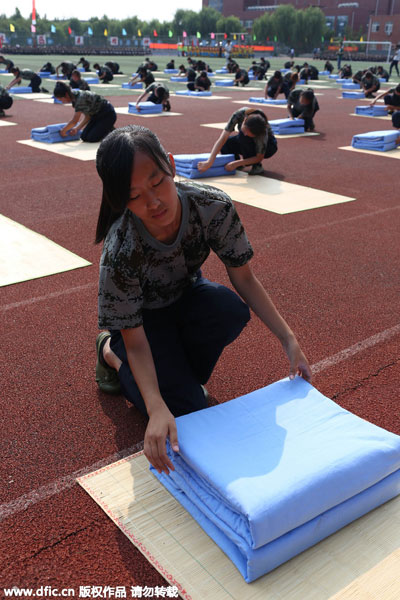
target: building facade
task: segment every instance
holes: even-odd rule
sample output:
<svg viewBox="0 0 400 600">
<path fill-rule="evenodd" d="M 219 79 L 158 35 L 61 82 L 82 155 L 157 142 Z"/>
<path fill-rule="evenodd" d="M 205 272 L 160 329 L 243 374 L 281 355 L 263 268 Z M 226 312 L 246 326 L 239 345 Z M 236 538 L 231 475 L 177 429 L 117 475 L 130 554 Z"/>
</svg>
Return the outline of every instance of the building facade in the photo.
<svg viewBox="0 0 400 600">
<path fill-rule="evenodd" d="M 356 31 L 362 27 L 365 35 L 367 33 L 370 17 L 376 15 L 388 16 L 400 15 L 400 0 L 363 0 L 353 1 L 331 0 L 203 0 L 203 7 L 208 6 L 213 7 L 226 17 L 232 15 L 238 17 L 242 22 L 244 29 L 251 29 L 255 19 L 274 10 L 281 5 L 291 4 L 297 9 L 302 9 L 312 6 L 319 7 L 325 14 L 327 23 L 335 35 L 343 34 L 347 26 Z"/>
<path fill-rule="evenodd" d="M 395 46 L 400 43 L 400 15 L 373 15 L 370 19 L 368 31 L 368 41 L 374 42 L 377 41 L 385 41 L 390 42 Z"/>
</svg>

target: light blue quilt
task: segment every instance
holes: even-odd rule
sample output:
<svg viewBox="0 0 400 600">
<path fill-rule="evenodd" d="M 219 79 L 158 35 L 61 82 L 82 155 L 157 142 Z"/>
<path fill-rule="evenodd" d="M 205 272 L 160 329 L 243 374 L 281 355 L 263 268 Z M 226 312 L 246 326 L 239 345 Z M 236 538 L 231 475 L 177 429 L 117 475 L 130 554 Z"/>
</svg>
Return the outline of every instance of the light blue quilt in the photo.
<svg viewBox="0 0 400 600">
<path fill-rule="evenodd" d="M 140 110 L 138 111 L 136 107 L 136 103 L 134 102 L 129 103 L 128 108 L 128 112 L 134 114 L 154 114 L 161 113 L 163 109 L 162 104 L 156 104 L 152 102 L 147 101 L 145 102 L 140 102 L 139 104 Z"/>
<path fill-rule="evenodd" d="M 361 105 L 355 107 L 355 114 L 365 115 L 370 116 L 386 116 L 388 115 L 387 108 L 385 105 Z"/>
<path fill-rule="evenodd" d="M 287 100 L 285 99 L 275 99 L 271 98 L 255 97 L 249 97 L 249 102 L 259 103 L 273 105 L 280 105 L 287 104 Z"/>
<path fill-rule="evenodd" d="M 400 493 L 400 437 L 354 415 L 323 395 L 298 376 L 293 382 L 285 379 L 234 400 L 176 418 L 180 453 L 167 449 L 175 468 L 169 475 L 160 474 L 150 465 L 153 473 L 231 559 L 247 582 L 254 580 Z"/>
<path fill-rule="evenodd" d="M 79 139 L 82 132 L 81 129 L 76 135 L 72 136 L 68 133 L 66 137 L 62 137 L 59 132 L 67 123 L 60 123 L 58 124 L 54 124 L 43 127 L 35 128 L 31 129 L 31 137 L 33 140 L 48 143 L 53 143 L 73 141 Z"/>
<path fill-rule="evenodd" d="M 395 149 L 398 146 L 399 132 L 391 130 L 386 130 L 382 131 L 376 131 L 360 134 L 353 136 L 351 145 L 355 148 L 379 151 L 386 151 Z"/>
<path fill-rule="evenodd" d="M 211 168 L 204 172 L 200 172 L 197 168 L 197 164 L 202 161 L 206 161 L 209 157 L 211 153 L 205 153 L 201 154 L 190 154 L 174 155 L 176 169 L 176 173 L 191 179 L 204 178 L 220 176 L 224 176 L 235 175 L 236 171 L 227 171 L 224 167 L 226 164 L 235 160 L 235 156 L 233 154 L 221 155 L 217 155 Z"/>
<path fill-rule="evenodd" d="M 274 134 L 278 135 L 299 134 L 304 133 L 304 119 L 291 119 L 287 118 L 283 119 L 270 120 L 269 123 Z"/>
</svg>

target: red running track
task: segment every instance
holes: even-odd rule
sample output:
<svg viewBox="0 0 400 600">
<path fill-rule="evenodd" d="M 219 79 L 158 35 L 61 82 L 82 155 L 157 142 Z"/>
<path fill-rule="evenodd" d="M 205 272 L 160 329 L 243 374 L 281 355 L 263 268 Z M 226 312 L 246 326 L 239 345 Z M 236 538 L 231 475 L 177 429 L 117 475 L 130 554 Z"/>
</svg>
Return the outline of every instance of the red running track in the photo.
<svg viewBox="0 0 400 600">
<path fill-rule="evenodd" d="M 15 140 L 28 139 L 32 127 L 63 120 L 66 108 L 18 98 L 7 119 L 18 123 L 18 127 L 1 127 L 2 167 L 1 212 L 92 262 L 94 266 L 2 288 L 0 311 L 3 325 L 1 384 L 1 460 L 0 553 L 3 558 L 0 587 L 37 587 L 41 585 L 79 589 L 79 585 L 166 585 L 165 581 L 74 481 L 76 474 L 140 447 L 145 431 L 145 420 L 121 398 L 109 397 L 99 392 L 94 381 L 94 343 L 97 332 L 97 266 L 101 250 L 93 241 L 101 190 L 93 161 L 83 162 L 17 144 Z M 254 270 L 297 335 L 312 365 L 333 356 L 332 364 L 316 373 L 314 382 L 320 391 L 354 413 L 394 432 L 400 433 L 398 404 L 399 358 L 399 210 L 397 185 L 398 162 L 392 158 L 341 151 L 337 147 L 349 145 L 353 134 L 370 130 L 390 128 L 390 122 L 349 117 L 357 101 L 337 99 L 337 90 L 323 90 L 316 120 L 319 137 L 279 140 L 279 152 L 264 164 L 267 175 L 298 184 L 358 198 L 353 202 L 282 216 L 237 203 L 237 207 L 255 250 Z M 272 335 L 254 317 L 239 339 L 226 349 L 208 385 L 213 402 L 223 402 L 273 382 L 289 373 L 286 359 Z M 173 110 L 185 114 L 179 117 L 145 119 L 118 115 L 118 125 L 140 123 L 153 129 L 172 153 L 186 153 L 210 150 L 219 130 L 201 127 L 200 123 L 223 122 L 240 106 L 231 101 L 173 98 Z M 209 258 L 204 270 L 207 276 L 228 284 L 224 268 L 214 256 Z M 248 99 L 248 91 L 221 92 L 234 99 Z M 269 118 L 283 118 L 284 109 L 267 108 Z M 339 353 L 361 342 L 350 357 Z M 124 106 L 129 100 L 116 96 L 114 106 Z"/>
</svg>

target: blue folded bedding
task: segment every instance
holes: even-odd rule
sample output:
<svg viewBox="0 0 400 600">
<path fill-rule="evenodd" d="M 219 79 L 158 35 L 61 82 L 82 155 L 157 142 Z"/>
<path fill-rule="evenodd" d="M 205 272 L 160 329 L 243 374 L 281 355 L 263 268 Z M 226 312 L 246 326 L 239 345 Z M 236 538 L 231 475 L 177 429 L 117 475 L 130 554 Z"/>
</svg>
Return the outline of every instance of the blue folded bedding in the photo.
<svg viewBox="0 0 400 600">
<path fill-rule="evenodd" d="M 294 381 L 283 380 L 234 400 L 179 417 L 176 421 L 180 451 L 176 453 L 168 446 L 168 454 L 176 469 L 168 476 L 149 466 L 153 473 L 231 559 L 247 582 L 251 582 L 400 493 L 400 437 L 359 418 L 324 396 L 298 376 Z"/>
<path fill-rule="evenodd" d="M 217 69 L 215 72 L 215 73 L 220 74 L 224 74 L 228 73 L 228 70 L 223 68 L 221 69 Z"/>
<path fill-rule="evenodd" d="M 99 84 L 100 82 L 99 78 L 95 77 L 85 77 L 87 78 L 83 78 L 89 85 L 92 84 Z"/>
<path fill-rule="evenodd" d="M 297 83 L 299 84 L 297 85 L 304 85 L 306 84 L 306 80 L 304 79 L 299 79 Z"/>
<path fill-rule="evenodd" d="M 342 89 L 351 89 L 358 90 L 360 89 L 360 85 L 356 83 L 352 83 L 353 82 L 349 83 L 343 83 L 342 85 Z"/>
<path fill-rule="evenodd" d="M 12 94 L 25 94 L 32 93 L 32 88 L 27 86 L 14 86 L 9 89 L 9 93 Z"/>
<path fill-rule="evenodd" d="M 329 77 L 331 79 L 337 79 L 340 77 L 336 74 L 330 74 Z"/>
<path fill-rule="evenodd" d="M 251 102 L 275 105 L 278 104 L 278 105 L 287 104 L 287 100 L 285 99 L 275 99 L 271 98 L 255 97 L 250 97 L 248 102 Z"/>
<path fill-rule="evenodd" d="M 143 89 L 143 85 L 142 82 L 136 82 L 135 84 L 131 85 L 130 86 L 129 82 L 125 82 L 127 83 L 122 83 L 122 88 L 125 89 Z"/>
<path fill-rule="evenodd" d="M 370 116 L 387 116 L 388 112 L 387 111 L 387 107 L 384 105 L 368 105 L 366 106 L 356 106 L 355 109 L 355 114 L 365 115 Z"/>
<path fill-rule="evenodd" d="M 319 71 L 319 75 L 328 76 L 330 76 L 330 71 Z"/>
<path fill-rule="evenodd" d="M 218 79 L 214 81 L 214 84 L 217 86 L 231 86 L 233 85 L 235 80 L 233 79 Z"/>
<path fill-rule="evenodd" d="M 128 108 L 128 112 L 134 114 L 151 114 L 162 113 L 163 109 L 162 104 L 156 104 L 152 102 L 140 102 L 139 104 L 140 110 L 138 111 L 136 107 L 136 103 L 134 102 L 129 103 Z"/>
<path fill-rule="evenodd" d="M 8 73 L 7 69 L 0 69 L 0 73 Z"/>
<path fill-rule="evenodd" d="M 344 91 L 346 90 L 342 91 L 342 98 L 354 99 L 365 98 L 365 96 L 364 92 L 360 91 L 361 92 L 355 91 Z"/>
<path fill-rule="evenodd" d="M 379 82 L 383 83 L 387 83 L 387 80 L 384 78 L 379 77 L 378 80 L 379 78 Z"/>
<path fill-rule="evenodd" d="M 183 90 L 179 90 L 175 92 L 175 95 L 179 95 L 196 96 L 211 96 L 213 92 L 209 91 L 199 91 Z"/>
<path fill-rule="evenodd" d="M 76 135 L 72 136 L 68 134 L 65 138 L 61 136 L 59 132 L 67 123 L 61 123 L 59 124 L 54 124 L 43 127 L 35 128 L 31 129 L 31 138 L 36 141 L 48 143 L 66 142 L 80 139 L 81 131 L 79 131 Z"/>
<path fill-rule="evenodd" d="M 175 82 L 186 82 L 188 81 L 187 77 L 181 76 L 171 76 L 170 79 L 170 81 Z"/>
<path fill-rule="evenodd" d="M 280 72 L 283 74 L 289 73 L 288 72 L 292 69 L 283 68 L 279 70 L 281 71 Z"/>
<path fill-rule="evenodd" d="M 51 72 L 47 71 L 41 71 L 37 72 L 37 75 L 41 77 L 42 78 L 49 78 L 49 77 L 51 74 Z"/>
<path fill-rule="evenodd" d="M 355 148 L 379 151 L 383 152 L 396 149 L 398 145 L 399 131 L 385 130 L 383 131 L 376 131 L 360 134 L 353 136 L 351 145 Z"/>
<path fill-rule="evenodd" d="M 192 179 L 222 176 L 234 175 L 237 171 L 227 171 L 224 167 L 226 164 L 235 160 L 235 156 L 233 154 L 223 155 L 217 155 L 211 168 L 204 172 L 200 172 L 197 168 L 197 164 L 202 161 L 206 161 L 209 157 L 211 153 L 205 153 L 201 154 L 190 154 L 174 155 L 175 166 L 177 174 Z"/>
<path fill-rule="evenodd" d="M 269 123 L 271 127 L 273 133 L 278 135 L 297 134 L 304 133 L 304 124 L 305 124 L 303 119 L 292 119 L 287 118 L 283 119 L 270 120 Z"/>
<path fill-rule="evenodd" d="M 179 73 L 179 69 L 164 69 L 164 73 L 169 74 L 175 74 Z"/>
<path fill-rule="evenodd" d="M 56 80 L 66 80 L 67 78 L 66 76 L 62 75 L 51 74 L 49 77 L 49 79 Z"/>
<path fill-rule="evenodd" d="M 83 67 L 78 67 L 78 71 L 82 73 L 86 71 L 85 70 Z"/>
<path fill-rule="evenodd" d="M 344 84 L 345 83 L 351 83 L 352 81 L 351 79 L 347 78 L 337 78 L 336 81 L 336 83 Z"/>
</svg>

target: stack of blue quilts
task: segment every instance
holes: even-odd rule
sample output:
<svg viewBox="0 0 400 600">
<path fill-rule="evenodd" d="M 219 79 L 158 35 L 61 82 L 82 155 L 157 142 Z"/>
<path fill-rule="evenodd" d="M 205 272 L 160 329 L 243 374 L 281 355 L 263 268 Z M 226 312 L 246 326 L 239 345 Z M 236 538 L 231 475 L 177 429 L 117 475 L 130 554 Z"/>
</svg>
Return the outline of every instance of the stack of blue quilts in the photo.
<svg viewBox="0 0 400 600">
<path fill-rule="evenodd" d="M 387 107 L 384 105 L 368 105 L 366 106 L 356 106 L 355 109 L 355 114 L 378 117 L 376 116 L 387 116 L 388 112 L 387 111 Z"/>
<path fill-rule="evenodd" d="M 342 98 L 353 99 L 365 98 L 365 96 L 364 92 L 360 91 L 349 91 L 343 90 L 342 93 Z"/>
<path fill-rule="evenodd" d="M 330 71 L 319 71 L 319 75 L 326 76 L 330 76 Z"/>
<path fill-rule="evenodd" d="M 356 83 L 351 82 L 347 82 L 342 84 L 342 89 L 360 89 L 360 85 Z"/>
<path fill-rule="evenodd" d="M 41 71 L 36 74 L 42 78 L 49 78 L 51 74 L 51 72 L 47 71 Z"/>
<path fill-rule="evenodd" d="M 336 78 L 336 83 L 344 84 L 345 83 L 351 83 L 351 80 L 348 78 L 338 78 L 340 77 Z"/>
<path fill-rule="evenodd" d="M 298 85 L 304 85 L 306 84 L 306 80 L 304 79 L 299 79 L 298 81 Z"/>
<path fill-rule="evenodd" d="M 215 80 L 214 83 L 217 86 L 232 86 L 234 83 L 234 79 L 221 79 L 219 80 Z"/>
<path fill-rule="evenodd" d="M 171 76 L 170 79 L 170 81 L 175 82 L 187 82 L 188 80 L 186 76 Z"/>
<path fill-rule="evenodd" d="M 66 142 L 69 141 L 78 140 L 82 131 L 78 131 L 78 133 L 73 136 L 68 133 L 65 138 L 60 135 L 59 131 L 65 127 L 66 123 L 61 123 L 59 124 L 55 124 L 44 127 L 35 128 L 31 130 L 31 138 L 36 141 L 48 143 Z"/>
<path fill-rule="evenodd" d="M 125 89 L 142 89 L 143 87 L 143 86 L 142 82 L 137 82 L 132 85 L 131 86 L 129 82 L 125 82 L 127 83 L 122 83 L 122 88 Z"/>
<path fill-rule="evenodd" d="M 99 84 L 100 82 L 99 78 L 95 77 L 85 77 L 87 78 L 83 78 L 89 85 L 92 84 Z"/>
<path fill-rule="evenodd" d="M 353 136 L 351 145 L 355 148 L 360 149 L 370 150 L 384 152 L 396 149 L 398 147 L 399 131 L 388 130 L 384 131 L 377 131 L 360 134 Z"/>
<path fill-rule="evenodd" d="M 340 77 L 336 74 L 330 74 L 329 77 L 331 79 L 337 79 Z"/>
<path fill-rule="evenodd" d="M 299 134 L 304 133 L 304 119 L 291 119 L 287 118 L 285 119 L 278 119 L 269 121 L 272 131 L 276 135 L 280 135 Z"/>
<path fill-rule="evenodd" d="M 229 557 L 247 582 L 252 582 L 400 493 L 400 437 L 354 415 L 320 393 L 303 379 L 297 377 L 294 381 L 283 380 L 231 401 L 178 417 L 176 421 L 179 449 L 177 454 L 168 446 L 168 455 L 175 468 L 169 475 L 160 474 L 151 466 L 151 471 Z"/>
<path fill-rule="evenodd" d="M 9 93 L 12 94 L 27 94 L 32 93 L 32 88 L 28 86 L 14 86 L 9 89 Z"/>
<path fill-rule="evenodd" d="M 162 104 L 156 104 L 152 102 L 139 102 L 139 110 L 136 108 L 136 103 L 132 102 L 128 106 L 128 112 L 134 114 L 154 114 L 161 113 L 163 109 Z"/>
<path fill-rule="evenodd" d="M 203 154 L 192 154 L 174 155 L 176 174 L 192 179 L 212 177 L 234 175 L 236 171 L 227 171 L 224 167 L 226 164 L 235 160 L 235 156 L 233 154 L 225 155 L 217 155 L 211 168 L 204 172 L 200 172 L 197 168 L 197 163 L 207 161 L 210 155 L 208 152 Z"/>
<path fill-rule="evenodd" d="M 255 97 L 250 97 L 248 102 L 252 102 L 265 104 L 278 105 L 287 104 L 287 100 L 285 99 L 275 99 L 271 98 Z"/>
<path fill-rule="evenodd" d="M 179 69 L 164 69 L 164 73 L 169 74 L 175 74 L 179 73 Z"/>
<path fill-rule="evenodd" d="M 228 70 L 225 68 L 221 68 L 223 69 L 217 69 L 215 72 L 218 74 L 224 74 L 228 73 Z"/>
<path fill-rule="evenodd" d="M 49 77 L 49 79 L 56 80 L 66 80 L 67 78 L 66 76 L 62 75 L 51 74 Z"/>
<path fill-rule="evenodd" d="M 211 96 L 213 92 L 209 91 L 199 91 L 183 90 L 179 90 L 175 92 L 175 95 L 195 96 Z"/>
</svg>

